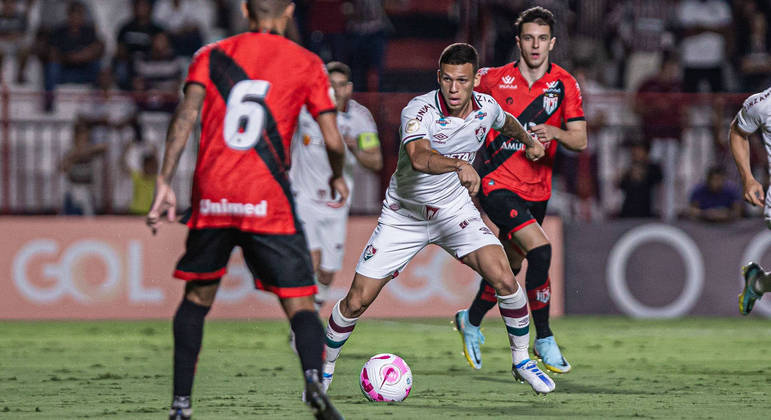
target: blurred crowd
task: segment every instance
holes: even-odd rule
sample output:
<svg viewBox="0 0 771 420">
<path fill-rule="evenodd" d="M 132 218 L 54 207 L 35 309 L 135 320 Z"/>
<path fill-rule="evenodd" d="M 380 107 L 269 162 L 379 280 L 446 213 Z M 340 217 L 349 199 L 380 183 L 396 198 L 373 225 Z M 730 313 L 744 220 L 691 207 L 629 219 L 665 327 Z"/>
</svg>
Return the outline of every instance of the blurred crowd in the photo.
<svg viewBox="0 0 771 420">
<path fill-rule="evenodd" d="M 517 60 L 514 22 L 521 11 L 538 4 L 551 10 L 557 19 L 557 43 L 551 58 L 574 75 L 583 89 L 590 132 L 589 149 L 581 154 L 561 153 L 556 166 L 554 208 L 563 215 L 584 220 L 598 220 L 610 217 L 690 217 L 714 221 L 709 212 L 694 210 L 705 204 L 703 184 L 709 186 L 719 171 L 728 189 L 735 177 L 726 144 L 727 125 L 737 109 L 737 101 L 722 100 L 726 95 L 701 99 L 688 93 L 756 92 L 771 86 L 771 0 L 434 0 L 296 0 L 296 25 L 290 36 L 328 61 L 339 60 L 350 65 L 356 91 L 425 91 L 436 87 L 431 70 L 417 68 L 409 74 L 410 63 L 435 62 L 434 50 L 389 51 L 389 44 L 403 48 L 431 38 L 439 46 L 462 40 L 478 47 L 483 65 L 496 66 Z M 61 165 L 72 185 L 88 184 L 83 163 L 100 160 L 102 130 L 120 130 L 127 174 L 142 174 L 157 166 L 159 144 L 147 145 L 139 117 L 144 113 L 168 115 L 176 105 L 187 65 L 195 51 L 205 43 L 246 30 L 240 14 L 241 0 L 0 0 L 0 71 L 4 85 L 41 92 L 38 109 L 53 116 L 62 110 L 57 95 L 62 85 L 85 87 L 91 96 L 75 105 L 73 139 L 84 137 L 91 141 L 75 147 Z M 145 185 L 134 194 L 151 194 L 152 187 Z M 620 112 L 618 103 L 603 98 L 619 98 L 627 113 Z M 616 144 L 613 157 L 608 157 L 606 144 Z M 742 215 L 729 204 L 728 216 Z M 404 80 L 406 84 L 388 83 L 389 77 Z M 708 152 L 691 152 L 706 145 Z"/>
</svg>

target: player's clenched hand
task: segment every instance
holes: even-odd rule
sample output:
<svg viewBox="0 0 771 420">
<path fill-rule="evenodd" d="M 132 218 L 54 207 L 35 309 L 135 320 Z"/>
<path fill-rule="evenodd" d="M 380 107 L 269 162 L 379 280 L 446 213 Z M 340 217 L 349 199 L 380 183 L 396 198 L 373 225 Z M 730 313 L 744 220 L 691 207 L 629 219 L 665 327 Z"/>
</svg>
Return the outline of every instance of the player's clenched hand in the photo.
<svg viewBox="0 0 771 420">
<path fill-rule="evenodd" d="M 472 197 L 476 195 L 479 189 L 480 183 L 480 179 L 478 174 L 471 164 L 464 162 L 457 170 L 457 172 L 460 182 L 469 192 Z"/>
<path fill-rule="evenodd" d="M 743 196 L 744 200 L 751 204 L 755 206 L 763 207 L 764 203 L 764 193 L 763 186 L 756 180 L 753 178 L 746 181 L 743 187 L 744 191 Z"/>
<path fill-rule="evenodd" d="M 175 220 L 176 212 L 176 197 L 174 192 L 170 185 L 164 181 L 161 177 L 158 177 L 156 184 L 155 193 L 150 211 L 148 213 L 146 219 L 146 223 L 150 228 L 153 234 L 155 234 L 161 222 L 161 217 L 165 211 L 166 212 L 168 221 L 172 222 Z"/>
<path fill-rule="evenodd" d="M 349 191 L 347 186 L 342 176 L 340 177 L 336 177 L 330 178 L 329 184 L 332 195 L 333 202 L 328 203 L 328 205 L 335 208 L 339 208 L 345 205 L 349 195 Z"/>
<path fill-rule="evenodd" d="M 536 161 L 542 157 L 543 157 L 545 153 L 545 149 L 543 144 L 539 141 L 534 141 L 532 145 L 527 146 L 525 152 L 527 159 L 532 161 Z"/>
</svg>

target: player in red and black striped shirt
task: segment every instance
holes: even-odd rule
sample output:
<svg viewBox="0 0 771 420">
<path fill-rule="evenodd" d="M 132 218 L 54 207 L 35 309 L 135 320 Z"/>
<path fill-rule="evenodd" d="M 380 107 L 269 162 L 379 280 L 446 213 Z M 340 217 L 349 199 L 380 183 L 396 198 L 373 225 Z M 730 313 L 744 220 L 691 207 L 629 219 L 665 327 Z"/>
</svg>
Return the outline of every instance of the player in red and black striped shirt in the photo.
<svg viewBox="0 0 771 420">
<path fill-rule="evenodd" d="M 192 213 L 187 223 L 189 230 L 185 253 L 177 264 L 174 276 L 187 281 L 183 300 L 174 317 L 174 395 L 170 419 L 190 418 L 190 398 L 196 361 L 200 350 L 204 319 L 212 304 L 232 250 L 236 246 L 241 247 L 247 265 L 255 278 L 255 286 L 277 295 L 295 333 L 297 349 L 306 380 L 306 398 L 318 418 L 341 418 L 329 402 L 319 384 L 322 360 L 324 333 L 313 303 L 314 285 L 311 262 L 301 224 L 296 216 L 288 176 L 291 140 L 301 108 L 304 104 L 317 121 L 323 134 L 332 171 L 331 187 L 344 203 L 349 193 L 342 177 L 344 146 L 336 125 L 335 108 L 329 94 L 330 84 L 322 62 L 318 57 L 282 36 L 292 17 L 295 5 L 289 0 L 249 0 L 244 3 L 250 31 L 206 46 L 197 52 L 189 68 L 182 102 L 170 122 L 162 170 L 157 180 L 156 194 L 146 222 L 155 232 L 166 210 L 170 221 L 174 219 L 176 200 L 170 184 L 176 165 L 200 111 L 201 134 L 191 196 Z"/>
<path fill-rule="evenodd" d="M 514 274 L 519 272 L 523 259 L 527 259 L 526 287 L 536 333 L 534 350 L 549 370 L 560 373 L 567 373 L 572 368 L 561 354 L 549 326 L 550 287 L 548 273 L 551 260 L 551 245 L 541 227 L 551 193 L 552 168 L 558 145 L 579 152 L 587 146 L 587 135 L 580 89 L 575 79 L 567 71 L 549 61 L 549 53 L 555 45 L 554 18 L 551 12 L 541 7 L 534 7 L 521 13 L 516 23 L 519 32 L 516 41 L 521 53 L 521 60 L 501 67 L 479 69 L 480 83 L 476 90 L 493 96 L 503 109 L 516 117 L 546 147 L 546 157 L 535 162 L 525 159 L 523 143 L 494 132 L 489 134 L 477 159 L 482 184 L 479 199 L 483 209 L 500 230 L 500 238 L 505 247 Z M 483 280 L 476 298 L 469 308 L 456 313 L 456 324 L 463 337 L 467 353 L 473 355 L 469 360 L 473 368 L 481 368 L 479 343 L 483 338 L 478 328 L 483 317 L 496 303 L 495 290 Z"/>
</svg>

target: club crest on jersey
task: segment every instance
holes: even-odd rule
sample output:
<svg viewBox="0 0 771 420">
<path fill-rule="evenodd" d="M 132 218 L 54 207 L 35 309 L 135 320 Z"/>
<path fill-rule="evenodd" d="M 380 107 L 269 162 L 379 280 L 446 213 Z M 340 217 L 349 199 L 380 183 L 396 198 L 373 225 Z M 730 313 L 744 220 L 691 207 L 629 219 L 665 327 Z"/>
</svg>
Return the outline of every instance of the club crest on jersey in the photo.
<svg viewBox="0 0 771 420">
<path fill-rule="evenodd" d="M 483 141 L 485 137 L 486 132 L 485 128 L 480 126 L 475 130 L 475 134 L 478 141 L 478 142 L 482 142 Z"/>
<path fill-rule="evenodd" d="M 442 127 L 444 127 L 448 125 L 449 123 L 449 121 L 443 117 L 439 118 L 441 119 L 435 121 L 435 123 Z"/>
<path fill-rule="evenodd" d="M 372 244 L 370 244 L 366 246 L 366 247 L 363 254 L 363 260 L 366 261 L 370 259 L 376 254 L 377 250 Z"/>
<path fill-rule="evenodd" d="M 547 114 L 551 115 L 557 108 L 559 101 L 558 96 L 546 93 L 543 98 L 543 108 Z"/>
<path fill-rule="evenodd" d="M 479 111 L 476 116 L 475 118 L 481 120 L 483 120 L 487 115 L 487 113 L 482 111 Z"/>
</svg>

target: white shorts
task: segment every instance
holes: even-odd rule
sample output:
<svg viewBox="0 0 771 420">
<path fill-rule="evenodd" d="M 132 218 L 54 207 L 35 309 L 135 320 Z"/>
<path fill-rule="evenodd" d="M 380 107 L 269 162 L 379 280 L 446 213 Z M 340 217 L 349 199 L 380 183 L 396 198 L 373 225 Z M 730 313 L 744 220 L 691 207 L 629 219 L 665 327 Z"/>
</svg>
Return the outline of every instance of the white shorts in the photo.
<svg viewBox="0 0 771 420">
<path fill-rule="evenodd" d="M 329 272 L 338 272 L 342 267 L 344 253 L 348 214 L 349 210 L 347 206 L 340 208 L 333 208 L 321 202 L 301 198 L 299 195 L 296 199 L 296 207 L 298 215 L 302 223 L 308 245 L 310 251 L 321 251 L 320 269 Z"/>
<path fill-rule="evenodd" d="M 384 205 L 376 227 L 360 257 L 355 272 L 371 278 L 380 279 L 398 275 L 415 255 L 429 244 L 436 244 L 458 259 L 487 245 L 501 245 L 500 241 L 484 223 L 477 209 L 470 200 L 459 207 L 439 209 L 422 207 L 405 208 L 403 202 L 398 205 Z"/>
</svg>

